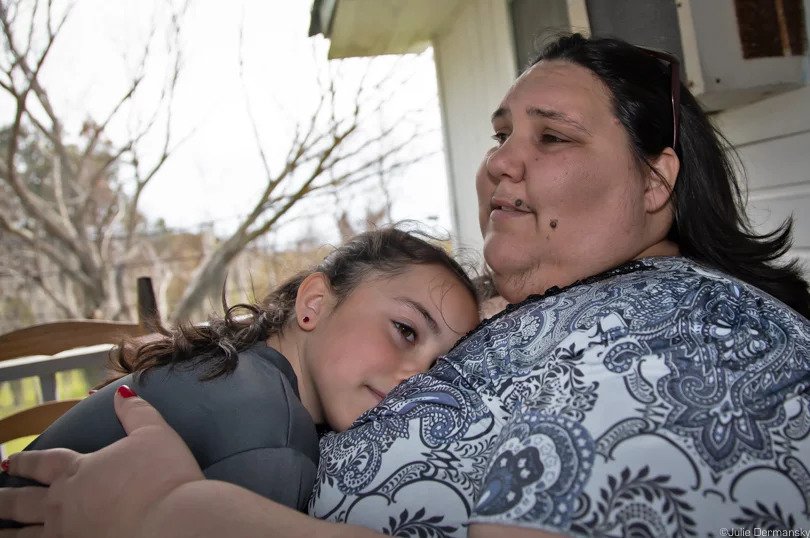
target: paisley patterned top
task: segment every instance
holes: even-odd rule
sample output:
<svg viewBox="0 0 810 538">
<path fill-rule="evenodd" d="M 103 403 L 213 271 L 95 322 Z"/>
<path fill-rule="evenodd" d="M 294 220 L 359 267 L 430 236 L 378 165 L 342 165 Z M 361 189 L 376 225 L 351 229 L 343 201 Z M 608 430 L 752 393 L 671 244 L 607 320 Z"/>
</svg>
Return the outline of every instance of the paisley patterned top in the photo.
<svg viewBox="0 0 810 538">
<path fill-rule="evenodd" d="M 681 258 L 652 258 L 632 263 L 586 281 L 527 300 L 480 324 L 430 371 L 400 384 L 379 406 L 360 417 L 348 431 L 323 437 L 321 462 L 309 512 L 318 517 L 363 525 L 394 536 L 466 536 L 469 523 L 509 524 L 579 536 L 718 536 L 741 529 L 810 529 L 810 322 L 757 289 Z"/>
</svg>

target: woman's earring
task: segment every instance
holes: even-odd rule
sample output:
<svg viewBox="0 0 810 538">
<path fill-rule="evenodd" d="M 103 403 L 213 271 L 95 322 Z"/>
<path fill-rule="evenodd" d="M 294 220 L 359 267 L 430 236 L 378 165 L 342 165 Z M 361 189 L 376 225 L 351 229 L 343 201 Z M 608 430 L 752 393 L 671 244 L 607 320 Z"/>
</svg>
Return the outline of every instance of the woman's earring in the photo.
<svg viewBox="0 0 810 538">
<path fill-rule="evenodd" d="M 303 323 L 308 323 L 310 320 L 311 319 L 307 316 L 305 316 L 302 320 Z"/>
</svg>

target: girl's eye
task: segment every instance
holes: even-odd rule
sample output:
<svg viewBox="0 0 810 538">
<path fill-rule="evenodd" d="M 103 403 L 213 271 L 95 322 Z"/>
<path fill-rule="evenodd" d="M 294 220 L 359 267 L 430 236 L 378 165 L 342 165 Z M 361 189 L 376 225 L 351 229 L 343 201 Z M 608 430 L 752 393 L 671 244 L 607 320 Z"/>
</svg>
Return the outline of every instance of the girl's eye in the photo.
<svg viewBox="0 0 810 538">
<path fill-rule="evenodd" d="M 413 328 L 403 323 L 392 321 L 393 325 L 403 338 L 406 341 L 410 343 L 414 343 L 416 339 L 416 333 Z"/>
<path fill-rule="evenodd" d="M 498 144 L 498 145 L 502 145 L 506 140 L 508 136 L 506 133 L 498 132 L 499 133 L 495 133 L 492 137 Z"/>
</svg>

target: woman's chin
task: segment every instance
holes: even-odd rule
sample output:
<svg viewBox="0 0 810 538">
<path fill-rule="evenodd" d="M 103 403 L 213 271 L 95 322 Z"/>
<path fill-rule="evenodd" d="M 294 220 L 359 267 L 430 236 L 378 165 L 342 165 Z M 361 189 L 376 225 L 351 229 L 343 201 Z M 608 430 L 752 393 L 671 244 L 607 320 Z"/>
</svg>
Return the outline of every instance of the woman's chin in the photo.
<svg viewBox="0 0 810 538">
<path fill-rule="evenodd" d="M 524 273 L 540 261 L 533 259 L 532 251 L 526 241 L 517 241 L 510 237 L 506 237 L 502 234 L 487 234 L 484 238 L 483 255 L 488 265 L 496 274 L 515 275 Z"/>
<path fill-rule="evenodd" d="M 509 303 L 516 303 L 521 301 L 533 293 L 537 293 L 536 286 L 531 277 L 533 271 L 527 269 L 516 263 L 510 263 L 506 258 L 498 258 L 494 265 L 490 263 L 490 267 L 493 273 L 493 282 L 498 293 L 502 297 Z"/>
</svg>

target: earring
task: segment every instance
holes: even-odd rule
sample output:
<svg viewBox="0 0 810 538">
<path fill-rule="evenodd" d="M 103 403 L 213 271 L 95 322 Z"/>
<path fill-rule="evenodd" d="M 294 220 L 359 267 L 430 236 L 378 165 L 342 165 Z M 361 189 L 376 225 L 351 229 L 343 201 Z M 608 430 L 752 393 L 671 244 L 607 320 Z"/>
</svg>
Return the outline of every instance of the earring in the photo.
<svg viewBox="0 0 810 538">
<path fill-rule="evenodd" d="M 303 323 L 308 323 L 310 320 L 311 319 L 307 316 L 305 316 L 302 320 Z"/>
</svg>

